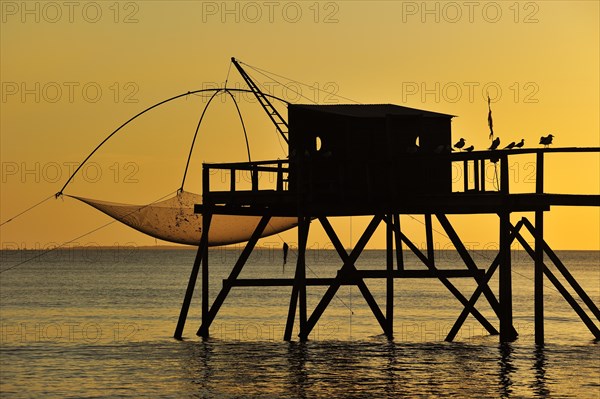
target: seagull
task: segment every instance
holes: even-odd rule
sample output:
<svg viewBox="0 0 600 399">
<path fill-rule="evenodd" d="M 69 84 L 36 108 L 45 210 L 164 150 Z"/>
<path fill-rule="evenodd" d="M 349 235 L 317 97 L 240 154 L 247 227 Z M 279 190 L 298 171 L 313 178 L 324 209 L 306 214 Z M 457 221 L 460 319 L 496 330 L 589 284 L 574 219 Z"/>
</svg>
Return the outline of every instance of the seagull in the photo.
<svg viewBox="0 0 600 399">
<path fill-rule="evenodd" d="M 543 135 L 540 139 L 540 140 L 539 144 L 543 144 L 545 149 L 546 148 L 551 144 L 552 144 L 553 138 L 554 136 L 551 134 L 549 134 L 549 135 L 545 137 Z"/>
<path fill-rule="evenodd" d="M 494 139 L 489 149 L 489 150 L 493 150 L 497 149 L 500 144 L 500 138 L 498 137 L 495 139 Z"/>
<path fill-rule="evenodd" d="M 510 143 L 505 147 L 503 148 L 505 149 L 509 149 L 509 150 L 515 147 L 516 145 L 516 144 L 514 141 Z"/>
<path fill-rule="evenodd" d="M 524 145 L 524 139 L 520 139 L 522 140 L 520 142 L 515 144 L 515 148 L 522 148 Z"/>
<path fill-rule="evenodd" d="M 464 138 L 460 138 L 460 139 L 456 144 L 455 142 L 454 147 L 460 150 L 465 146 L 465 140 Z"/>
<path fill-rule="evenodd" d="M 470 152 L 474 150 L 474 146 L 472 145 L 464 149 L 466 152 Z"/>
</svg>

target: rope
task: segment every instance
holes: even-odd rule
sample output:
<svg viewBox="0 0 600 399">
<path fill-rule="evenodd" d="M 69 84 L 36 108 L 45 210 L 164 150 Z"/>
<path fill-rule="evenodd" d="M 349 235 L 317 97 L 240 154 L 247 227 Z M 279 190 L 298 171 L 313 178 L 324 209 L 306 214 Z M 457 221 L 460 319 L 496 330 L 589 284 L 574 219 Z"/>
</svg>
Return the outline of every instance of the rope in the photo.
<svg viewBox="0 0 600 399">
<path fill-rule="evenodd" d="M 288 90 L 290 90 L 294 92 L 300 96 L 315 104 L 317 103 L 313 100 L 305 96 L 300 92 L 291 89 L 284 84 L 275 79 L 271 76 L 268 75 L 264 73 L 259 70 L 255 69 L 259 74 L 260 74 L 284 87 Z M 289 80 L 297 83 L 301 83 L 293 80 Z M 243 64 L 248 66 L 253 69 L 254 69 L 254 68 L 246 64 Z M 254 79 L 252 79 L 256 82 L 258 80 Z"/>
<path fill-rule="evenodd" d="M 239 63 L 244 65 L 250 68 L 275 81 L 280 84 L 281 84 L 274 79 L 270 76 L 266 75 L 267 73 L 290 81 L 316 90 L 342 99 L 350 101 L 357 104 L 362 104 L 355 100 L 336 94 L 327 91 L 307 84 L 275 73 L 267 71 L 263 69 L 249 65 L 238 60 Z M 307 99 L 312 102 L 315 103 L 312 99 Z M 291 90 L 287 86 L 286 89 Z M 298 94 L 302 94 L 295 92 Z"/>
<path fill-rule="evenodd" d="M 18 267 L 33 260 L 37 259 L 47 254 L 55 251 L 65 246 L 66 245 L 82 238 L 98 231 L 118 221 L 114 218 L 113 220 L 105 224 L 91 230 L 70 240 L 66 241 L 55 247 L 47 250 L 36 255 L 17 264 L 7 268 L 0 270 L 0 274 Z M 177 192 L 172 192 L 156 200 L 133 211 L 123 216 L 127 216 L 144 208 L 162 200 Z M 49 197 L 52 198 L 53 196 Z"/>
<path fill-rule="evenodd" d="M 228 70 L 225 81 L 224 86 L 224 88 L 227 88 L 227 85 L 231 69 L 231 67 L 233 63 L 230 59 Z"/>
<path fill-rule="evenodd" d="M 33 205 L 14 216 L 8 219 L 0 224 L 0 227 L 26 213 L 40 205 L 50 199 L 54 197 L 54 195 L 52 195 L 48 197 Z"/>
</svg>

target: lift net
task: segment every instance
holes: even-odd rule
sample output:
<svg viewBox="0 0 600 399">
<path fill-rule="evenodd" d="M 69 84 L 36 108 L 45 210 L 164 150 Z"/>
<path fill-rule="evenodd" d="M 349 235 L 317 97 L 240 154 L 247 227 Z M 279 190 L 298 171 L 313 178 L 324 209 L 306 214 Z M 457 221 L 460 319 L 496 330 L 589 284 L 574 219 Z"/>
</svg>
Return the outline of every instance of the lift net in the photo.
<svg viewBox="0 0 600 399">
<path fill-rule="evenodd" d="M 172 198 L 146 205 L 132 205 L 109 202 L 73 196 L 71 196 L 99 210 L 117 220 L 141 232 L 162 240 L 181 244 L 198 245 L 200 240 L 202 228 L 202 215 L 194 213 L 194 205 L 201 203 L 202 197 L 198 194 L 181 191 Z M 208 240 L 210 246 L 226 245 L 248 241 L 260 220 L 259 216 L 213 215 L 211 222 Z M 261 237 L 269 236 L 297 226 L 297 218 L 289 217 L 272 217 Z"/>
</svg>

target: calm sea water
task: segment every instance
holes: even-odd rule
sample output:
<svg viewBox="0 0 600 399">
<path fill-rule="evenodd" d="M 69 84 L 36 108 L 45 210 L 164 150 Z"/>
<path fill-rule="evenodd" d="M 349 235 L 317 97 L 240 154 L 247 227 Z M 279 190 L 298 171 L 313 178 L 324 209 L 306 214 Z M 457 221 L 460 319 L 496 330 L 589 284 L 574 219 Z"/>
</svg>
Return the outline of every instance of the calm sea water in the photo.
<svg viewBox="0 0 600 399">
<path fill-rule="evenodd" d="M 199 283 L 182 342 L 172 338 L 195 252 L 190 250 L 94 249 L 58 250 L 0 275 L 1 346 L 0 353 L 0 391 L 2 398 L 116 398 L 356 397 L 454 397 L 485 398 L 508 397 L 600 398 L 600 345 L 552 285 L 546 280 L 546 346 L 537 349 L 533 341 L 533 265 L 523 252 L 514 252 L 514 320 L 521 337 L 510 345 L 499 345 L 497 336 L 488 336 L 474 318 L 469 318 L 453 344 L 442 341 L 463 307 L 440 282 L 430 279 L 395 280 L 395 340 L 387 341 L 357 288 L 342 287 L 306 343 L 282 341 L 290 288 L 234 288 L 211 328 L 211 339 L 204 342 L 195 335 L 200 320 Z M 558 252 L 560 256 L 596 304 L 600 304 L 600 252 Z M 256 251 L 240 277 L 293 277 L 295 256 L 292 251 L 287 267 L 282 267 L 281 251 Z M 235 261 L 238 250 L 211 250 L 211 298 L 215 297 Z M 309 252 L 307 277 L 332 277 L 341 264 L 336 254 L 330 251 Z M 365 251 L 358 264 L 358 268 L 382 268 L 385 263 L 384 251 Z M 3 251 L 2 270 L 36 255 L 36 251 Z M 464 268 L 455 253 L 442 251 L 435 253 L 439 267 Z M 383 309 L 385 294 L 384 281 L 368 280 L 368 285 Z M 309 312 L 319 300 L 325 288 L 308 287 Z M 466 278 L 451 280 L 468 297 L 476 285 Z M 472 254 L 480 267 L 488 267 L 494 254 L 483 251 Z M 482 300 L 477 308 L 497 326 L 489 306 Z M 416 259 L 407 256 L 406 268 L 423 268 Z M 497 278 L 490 285 L 497 292 Z"/>
</svg>

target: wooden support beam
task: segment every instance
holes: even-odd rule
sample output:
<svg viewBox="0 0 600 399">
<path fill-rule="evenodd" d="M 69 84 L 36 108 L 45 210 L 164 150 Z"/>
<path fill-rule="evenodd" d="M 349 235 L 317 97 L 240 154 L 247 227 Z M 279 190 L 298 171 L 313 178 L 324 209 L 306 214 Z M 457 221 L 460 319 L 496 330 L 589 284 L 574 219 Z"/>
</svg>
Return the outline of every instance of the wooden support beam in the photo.
<svg viewBox="0 0 600 399">
<path fill-rule="evenodd" d="M 500 158 L 500 192 L 503 194 L 508 195 L 510 191 L 509 188 L 509 181 L 510 179 L 509 172 L 508 155 L 503 153 Z"/>
<path fill-rule="evenodd" d="M 468 175 L 469 177 L 468 168 L 468 161 L 466 158 L 463 162 L 464 181 L 464 192 L 467 192 L 469 188 Z"/>
<path fill-rule="evenodd" d="M 293 328 L 297 302 L 299 302 L 299 312 L 300 328 L 301 332 L 305 328 L 307 315 L 306 304 L 306 283 L 305 258 L 308 235 L 311 217 L 298 217 L 298 253 L 295 276 L 293 282 L 293 286 L 288 315 L 284 336 L 284 340 L 290 341 Z"/>
<path fill-rule="evenodd" d="M 512 308 L 512 282 L 511 247 L 510 233 L 511 227 L 509 212 L 500 212 L 500 246 L 499 253 L 500 257 L 499 272 L 499 276 L 500 332 L 500 342 L 510 342 L 516 339 L 517 335 L 513 325 Z M 507 175 L 504 180 L 507 180 Z"/>
<path fill-rule="evenodd" d="M 296 311 L 298 299 L 298 290 L 295 285 L 295 279 L 292 279 L 289 281 L 292 286 L 292 290 L 288 312 L 286 326 L 283 339 L 290 342 L 292 333 L 293 327 Z M 263 279 L 256 279 L 257 282 Z"/>
<path fill-rule="evenodd" d="M 177 325 L 175 331 L 174 338 L 181 340 L 182 336 L 194 291 L 201 263 L 205 253 L 205 251 L 208 246 L 208 229 L 204 229 L 202 234 L 188 283 L 184 299 L 182 305 Z M 203 215 L 203 226 L 210 226 L 212 214 Z M 204 286 L 203 291 L 204 293 Z"/>
<path fill-rule="evenodd" d="M 500 254 L 497 255 L 485 274 L 481 285 L 480 283 L 469 300 L 469 304 L 464 308 L 446 337 L 445 340 L 449 342 L 453 341 L 469 314 L 472 307 L 473 308 L 491 278 L 492 278 L 498 267 L 500 258 Z M 514 241 L 516 233 L 522 228 L 523 222 L 520 220 L 511 232 L 511 243 Z"/>
<path fill-rule="evenodd" d="M 402 246 L 402 242 L 399 233 L 401 231 L 400 220 L 400 216 L 397 214 L 393 214 L 393 226 L 395 242 L 396 252 L 396 258 L 397 268 L 399 271 L 404 270 L 404 266 Z"/>
<path fill-rule="evenodd" d="M 594 336 L 596 340 L 600 340 L 600 330 L 593 322 L 569 292 L 546 266 L 544 266 L 544 273 L 562 295 L 566 301 L 570 304 L 574 311 L 579 315 L 581 319 L 591 332 Z"/>
<path fill-rule="evenodd" d="M 479 270 L 477 266 L 455 230 L 449 221 L 446 215 L 442 214 L 436 214 L 436 216 L 468 269 L 474 273 L 475 279 L 479 286 L 483 284 L 482 291 L 496 315 L 500 318 L 500 306 L 497 299 L 488 285 L 481 280 L 480 276 L 475 273 Z M 511 333 L 516 336 L 517 332 L 513 328 Z M 509 246 L 512 241 L 511 239 Z"/>
<path fill-rule="evenodd" d="M 479 165 L 479 161 L 477 160 L 472 161 L 474 162 L 474 191 L 480 191 L 480 182 Z"/>
<path fill-rule="evenodd" d="M 426 236 L 427 256 L 431 265 L 435 265 L 434 254 L 433 230 L 432 223 L 432 219 L 431 214 L 424 214 L 425 222 Z"/>
<path fill-rule="evenodd" d="M 403 241 L 428 268 L 433 271 L 437 271 L 434 265 L 430 264 L 428 259 L 401 231 L 400 235 Z M 476 309 L 474 307 L 470 307 L 470 312 L 492 336 L 498 334 L 498 332 L 494 326 Z M 440 281 L 466 308 L 468 305 L 468 301 L 462 294 L 446 277 L 438 276 Z"/>
<path fill-rule="evenodd" d="M 580 317 L 584 323 L 592 333 L 596 339 L 600 339 L 600 331 L 579 304 L 565 287 L 559 281 L 545 264 L 543 264 L 543 271 L 546 276 L 563 296 L 566 301 L 570 304 L 573 309 Z M 536 253 L 522 236 L 518 233 L 517 238 L 523 247 L 532 259 L 535 259 Z"/>
<path fill-rule="evenodd" d="M 299 250 L 297 266 L 297 274 L 296 278 L 299 292 L 299 317 L 300 331 L 306 330 L 307 314 L 307 302 L 306 275 L 306 250 L 309 231 L 311 221 L 311 217 L 304 217 L 304 219 L 299 227 Z"/>
<path fill-rule="evenodd" d="M 212 218 L 212 213 L 209 213 L 209 217 L 208 219 L 203 216 L 202 234 L 202 238 L 205 242 L 203 246 L 202 259 L 202 324 L 208 316 L 209 304 L 209 274 L 208 251 L 208 239 L 210 227 L 210 223 Z M 204 337 L 208 339 L 208 328 Z"/>
<path fill-rule="evenodd" d="M 480 162 L 480 168 L 481 172 L 480 174 L 481 178 L 480 183 L 481 181 L 480 190 L 480 191 L 485 192 L 486 173 L 485 166 L 485 159 L 481 159 Z"/>
<path fill-rule="evenodd" d="M 572 275 L 567 268 L 556 254 L 544 240 L 543 244 L 544 250 L 549 258 L 574 290 L 580 297 L 594 315 L 600 322 L 600 311 L 593 301 Z M 532 235 L 535 235 L 535 229 L 529 220 L 524 218 L 523 220 L 525 225 Z"/>
<path fill-rule="evenodd" d="M 407 279 L 438 278 L 442 277 L 449 278 L 472 278 L 475 276 L 470 270 L 454 269 L 438 269 L 434 270 L 407 270 L 399 271 L 394 269 L 391 275 L 395 279 Z M 223 286 L 228 285 L 231 287 L 272 287 L 276 286 L 283 287 L 294 287 L 295 278 L 261 278 L 259 279 L 237 279 L 233 281 L 226 279 L 223 280 Z M 386 270 L 357 270 L 353 271 L 347 271 L 340 273 L 337 281 L 342 285 L 356 285 L 356 280 L 361 279 L 376 279 L 387 278 L 390 273 Z M 306 286 L 328 286 L 335 282 L 337 278 L 306 278 Z M 482 276 L 485 274 L 485 270 L 479 268 L 477 275 Z"/>
<path fill-rule="evenodd" d="M 259 222 L 255 230 L 232 270 L 228 278 L 229 281 L 234 281 L 239 275 L 242 269 L 253 250 L 256 243 L 261 236 L 270 219 L 270 216 L 263 216 Z M 205 316 L 199 329 L 196 335 L 207 338 L 209 334 L 209 328 L 211 324 L 227 296 L 232 286 L 231 283 L 223 286 L 217 297 L 213 303 L 210 309 Z"/>
<path fill-rule="evenodd" d="M 387 322 L 386 327 L 386 334 L 389 339 L 393 339 L 393 324 L 394 302 L 394 262 L 393 217 L 390 213 L 386 217 L 387 224 L 386 227 L 386 270 L 387 274 L 386 281 L 386 313 L 385 317 Z"/>
<path fill-rule="evenodd" d="M 535 231 L 532 232 L 535 241 L 534 266 L 534 313 L 535 343 L 538 345 L 544 345 L 544 278 L 544 241 L 543 237 L 544 227 L 544 215 L 543 211 L 535 211 Z M 536 154 L 536 194 L 544 194 L 544 153 L 540 152 Z"/>
<path fill-rule="evenodd" d="M 543 231 L 544 219 L 542 211 L 535 211 L 535 222 L 536 228 L 534 236 L 535 241 L 534 262 L 534 315 L 535 337 L 535 343 L 538 345 L 544 345 L 544 339 L 544 272 Z M 543 153 L 539 153 L 538 156 L 542 154 Z"/>
<path fill-rule="evenodd" d="M 447 278 L 472 278 L 477 276 L 482 277 L 485 271 L 482 269 L 478 269 L 474 272 L 469 270 L 461 269 L 440 269 L 436 268 L 434 269 L 420 270 L 418 269 L 414 270 L 406 269 L 401 271 L 395 270 L 390 274 L 395 278 L 438 278 L 442 277 Z M 386 270 L 357 270 L 349 275 L 356 274 L 358 278 L 385 278 L 391 273 Z"/>
<path fill-rule="evenodd" d="M 350 255 L 348 255 L 328 220 L 324 217 L 318 218 L 344 263 L 335 280 L 329 287 L 309 318 L 308 318 L 305 331 L 301 331 L 301 339 L 306 339 L 329 304 L 337 292 L 341 285 L 341 281 L 345 272 L 356 270 L 354 264 L 379 224 L 383 217 L 380 215 L 375 215 L 363 234 L 352 251 Z M 383 315 L 364 281 L 360 280 L 356 283 L 384 331 L 386 323 Z"/>
</svg>

